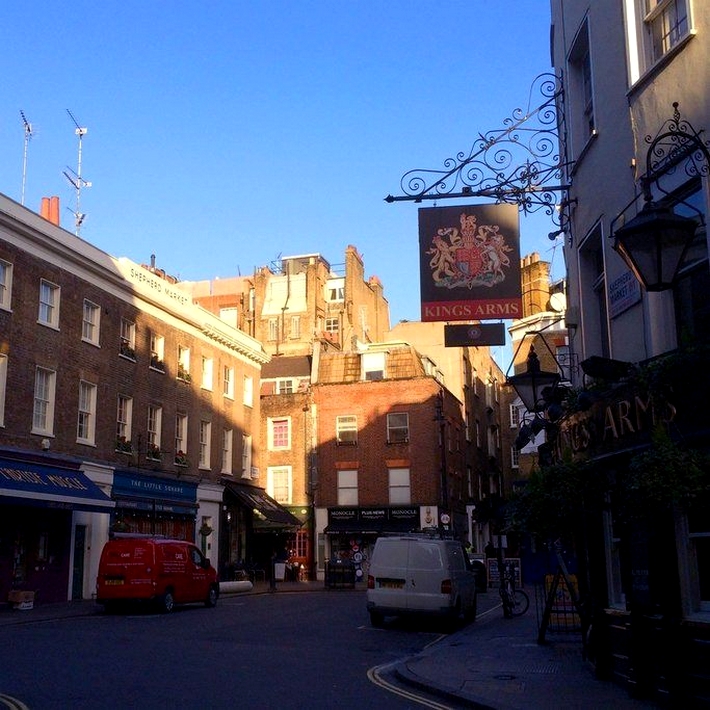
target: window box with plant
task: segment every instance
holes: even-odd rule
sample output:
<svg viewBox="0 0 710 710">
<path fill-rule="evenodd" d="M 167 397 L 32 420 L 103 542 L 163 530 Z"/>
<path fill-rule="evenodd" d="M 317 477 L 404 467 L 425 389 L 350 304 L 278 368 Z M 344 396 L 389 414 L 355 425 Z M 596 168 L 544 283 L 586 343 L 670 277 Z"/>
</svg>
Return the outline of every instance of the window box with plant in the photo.
<svg viewBox="0 0 710 710">
<path fill-rule="evenodd" d="M 150 368 L 164 373 L 165 369 L 164 362 L 155 354 L 151 354 Z"/>
<path fill-rule="evenodd" d="M 135 361 L 136 359 L 136 353 L 134 349 L 127 343 L 122 341 L 120 345 L 119 355 L 123 357 Z"/>
<path fill-rule="evenodd" d="M 150 445 L 147 450 L 146 454 L 146 458 L 150 460 L 156 461 L 160 461 L 162 458 L 162 453 L 159 447 L 154 445 Z"/>
<path fill-rule="evenodd" d="M 177 378 L 185 382 L 191 382 L 191 375 L 182 365 L 178 365 Z"/>
<path fill-rule="evenodd" d="M 115 450 L 121 453 L 132 454 L 133 450 L 131 441 L 127 440 L 125 436 L 117 437 Z"/>
<path fill-rule="evenodd" d="M 175 466 L 186 467 L 190 464 L 186 454 L 180 449 L 175 456 Z"/>
</svg>

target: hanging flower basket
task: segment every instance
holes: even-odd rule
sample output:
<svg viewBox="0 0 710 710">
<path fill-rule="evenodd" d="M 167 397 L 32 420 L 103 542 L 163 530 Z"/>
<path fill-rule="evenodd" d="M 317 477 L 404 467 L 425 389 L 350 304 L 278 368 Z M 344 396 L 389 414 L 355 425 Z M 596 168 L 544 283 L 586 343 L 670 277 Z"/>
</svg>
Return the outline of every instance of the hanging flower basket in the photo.
<svg viewBox="0 0 710 710">
<path fill-rule="evenodd" d="M 199 534 L 204 537 L 206 537 L 210 535 L 213 531 L 212 527 L 206 524 L 203 524 L 199 530 Z"/>
</svg>

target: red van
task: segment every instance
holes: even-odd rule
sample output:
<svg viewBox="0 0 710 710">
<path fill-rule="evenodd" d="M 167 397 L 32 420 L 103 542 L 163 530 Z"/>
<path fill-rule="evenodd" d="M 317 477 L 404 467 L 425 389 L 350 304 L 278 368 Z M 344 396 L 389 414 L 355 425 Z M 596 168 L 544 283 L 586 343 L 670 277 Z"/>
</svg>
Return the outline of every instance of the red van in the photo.
<svg viewBox="0 0 710 710">
<path fill-rule="evenodd" d="M 176 604 L 202 602 L 210 608 L 216 605 L 219 593 L 218 574 L 197 546 L 187 541 L 128 534 L 117 534 L 105 544 L 101 555 L 97 580 L 97 602 L 107 609 L 126 602 L 154 602 L 164 612 L 170 612 Z"/>
</svg>

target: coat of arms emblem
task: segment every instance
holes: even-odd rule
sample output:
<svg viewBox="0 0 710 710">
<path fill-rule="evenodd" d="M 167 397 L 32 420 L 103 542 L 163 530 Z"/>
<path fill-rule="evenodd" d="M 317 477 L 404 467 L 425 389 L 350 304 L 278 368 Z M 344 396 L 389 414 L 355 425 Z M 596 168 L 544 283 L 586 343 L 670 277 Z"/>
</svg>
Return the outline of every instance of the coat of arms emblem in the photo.
<svg viewBox="0 0 710 710">
<path fill-rule="evenodd" d="M 471 289 L 475 287 L 492 287 L 504 281 L 506 277 L 505 271 L 510 267 L 510 259 L 506 253 L 514 250 L 506 242 L 505 236 L 501 233 L 499 225 L 478 225 L 476 216 L 462 212 L 460 216 L 460 226 L 447 226 L 438 228 L 431 241 L 430 247 L 425 253 L 431 256 L 429 263 L 435 287 L 450 289 L 464 287 Z"/>
</svg>

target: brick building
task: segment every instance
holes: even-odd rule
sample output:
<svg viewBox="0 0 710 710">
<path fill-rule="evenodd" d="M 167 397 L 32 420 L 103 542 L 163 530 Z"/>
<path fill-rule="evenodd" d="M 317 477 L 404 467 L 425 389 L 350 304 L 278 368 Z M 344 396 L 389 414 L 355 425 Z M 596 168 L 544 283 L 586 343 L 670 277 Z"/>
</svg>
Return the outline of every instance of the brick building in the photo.
<svg viewBox="0 0 710 710">
<path fill-rule="evenodd" d="M 158 533 L 197 541 L 215 565 L 224 565 L 238 534 L 220 519 L 226 484 L 258 469 L 258 448 L 252 449 L 260 424 L 259 369 L 269 358 L 257 341 L 195 305 L 152 263 L 146 267 L 122 258 L 118 260 L 4 196 L 0 196 L 0 524 L 0 599 L 13 587 L 34 590 L 41 601 L 89 598 L 93 593 L 99 555 L 110 529 Z"/>
<path fill-rule="evenodd" d="M 437 527 L 464 538 L 467 531 L 456 529 L 454 511 L 464 511 L 468 496 L 466 477 L 466 438 L 461 403 L 442 383 L 442 375 L 433 362 L 405 342 L 388 342 L 368 346 L 351 353 L 323 352 L 314 365 L 313 398 L 317 413 L 318 470 L 314 493 L 315 518 L 319 565 L 328 560 L 346 558 L 355 560 L 358 577 L 364 577 L 369 552 L 381 533 Z"/>
</svg>

